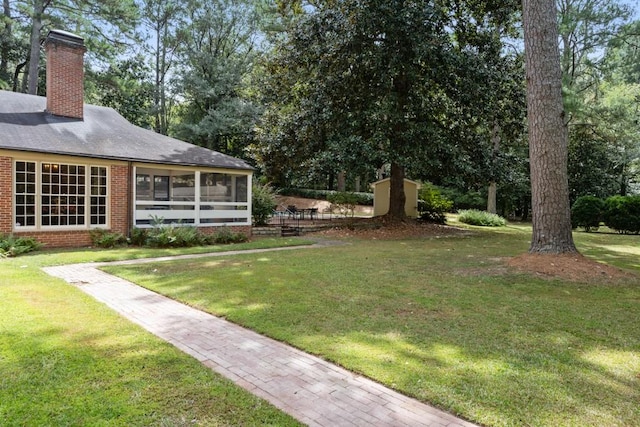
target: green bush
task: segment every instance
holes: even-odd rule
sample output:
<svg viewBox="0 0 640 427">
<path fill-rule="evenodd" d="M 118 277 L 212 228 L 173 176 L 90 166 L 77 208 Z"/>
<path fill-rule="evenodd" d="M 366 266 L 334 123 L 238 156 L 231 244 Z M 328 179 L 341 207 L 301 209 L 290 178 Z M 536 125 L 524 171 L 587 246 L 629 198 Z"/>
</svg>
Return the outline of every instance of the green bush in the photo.
<svg viewBox="0 0 640 427">
<path fill-rule="evenodd" d="M 0 235 L 0 258 L 13 257 L 26 253 L 38 250 L 42 247 L 42 244 L 33 238 L 19 237 L 15 237 L 12 235 Z"/>
<path fill-rule="evenodd" d="M 195 228 L 191 226 L 186 226 L 178 224 L 170 224 L 166 225 L 154 226 L 148 233 L 146 241 L 146 245 L 152 247 L 164 248 L 171 247 L 188 247 L 201 245 L 205 243 L 206 241 L 205 237 Z"/>
<path fill-rule="evenodd" d="M 152 220 L 152 228 L 148 229 L 133 228 L 131 232 L 130 243 L 137 246 L 145 246 L 157 248 L 182 247 L 188 247 L 215 244 L 220 244 L 239 243 L 248 241 L 248 236 L 243 233 L 239 233 L 233 232 L 229 227 L 219 227 L 214 234 L 206 234 L 191 225 L 177 224 L 164 224 L 164 218 L 155 216 Z"/>
<path fill-rule="evenodd" d="M 590 232 L 592 230 L 597 230 L 601 223 L 604 209 L 604 201 L 598 197 L 592 196 L 582 196 L 577 199 L 571 208 L 571 219 L 573 227 L 582 227 L 586 232 Z"/>
<path fill-rule="evenodd" d="M 429 183 L 425 183 L 420 190 L 418 196 L 418 211 L 420 219 L 440 224 L 446 224 L 446 212 L 450 212 L 453 207 L 453 202 L 441 194 L 440 190 L 435 186 Z"/>
<path fill-rule="evenodd" d="M 267 224 L 277 205 L 275 199 L 275 194 L 272 188 L 267 184 L 263 185 L 254 185 L 252 189 L 252 214 L 254 225 L 258 226 L 262 226 Z"/>
<path fill-rule="evenodd" d="M 453 209 L 458 210 L 465 210 L 472 209 L 481 210 L 486 208 L 486 196 L 477 191 L 472 191 L 462 192 L 459 190 L 452 188 L 441 187 L 443 188 L 438 188 L 443 197 L 453 201 Z"/>
<path fill-rule="evenodd" d="M 148 233 L 147 229 L 145 229 L 134 227 L 131 231 L 130 235 L 129 244 L 136 246 L 145 246 L 148 237 Z"/>
<path fill-rule="evenodd" d="M 610 228 L 615 230 L 620 233 L 627 234 L 636 234 L 640 233 L 640 196 L 613 196 L 608 198 L 605 202 L 603 218 L 606 225 Z"/>
<path fill-rule="evenodd" d="M 106 248 L 111 248 L 122 245 L 126 244 L 127 240 L 125 236 L 121 233 L 116 232 L 112 232 L 108 230 L 100 229 L 94 229 L 89 232 L 93 247 Z"/>
<path fill-rule="evenodd" d="M 506 225 L 506 220 L 500 216 L 496 214 L 491 213 L 474 209 L 464 210 L 459 211 L 459 221 L 467 224 L 479 226 L 486 226 L 497 227 Z"/>
<path fill-rule="evenodd" d="M 230 229 L 226 227 L 221 227 L 214 235 L 210 236 L 210 242 L 218 244 L 223 244 L 240 243 L 248 241 L 248 237 L 243 233 L 238 232 L 234 232 Z"/>
<path fill-rule="evenodd" d="M 180 223 L 164 224 L 164 218 L 157 216 L 153 216 L 151 222 L 152 228 L 146 230 L 145 234 L 136 231 L 135 240 L 140 243 L 143 235 L 146 236 L 144 243 L 145 246 L 160 248 L 177 247 L 186 247 L 202 245 L 206 243 L 206 237 L 193 226 Z"/>
<path fill-rule="evenodd" d="M 345 216 L 349 215 L 349 216 L 353 217 L 359 198 L 355 193 L 349 192 L 334 192 L 327 195 L 327 199 L 332 205 L 332 210 L 337 209 L 339 213 Z"/>
</svg>

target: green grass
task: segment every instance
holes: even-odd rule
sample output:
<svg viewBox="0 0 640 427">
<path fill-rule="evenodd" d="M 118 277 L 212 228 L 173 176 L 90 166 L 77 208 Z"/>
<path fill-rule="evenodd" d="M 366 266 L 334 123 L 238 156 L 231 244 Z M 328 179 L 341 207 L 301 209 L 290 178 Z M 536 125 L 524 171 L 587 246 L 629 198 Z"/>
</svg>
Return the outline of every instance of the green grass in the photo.
<svg viewBox="0 0 640 427">
<path fill-rule="evenodd" d="M 123 259 L 197 252 L 195 248 L 184 250 L 123 249 L 104 251 L 50 251 L 0 261 L 0 426 L 146 426 L 299 425 L 296 421 L 265 402 L 244 391 L 168 344 L 127 321 L 74 287 L 48 276 L 39 269 L 43 266 L 74 262 Z M 252 247 L 277 246 L 281 239 L 269 239 L 248 245 L 234 245 L 232 249 Z M 225 250 L 228 246 L 207 249 Z M 297 244 L 293 239 L 285 243 Z"/>
<path fill-rule="evenodd" d="M 301 246 L 313 244 L 312 240 L 300 238 L 281 238 L 260 238 L 246 243 L 226 244 L 180 248 L 125 247 L 110 249 L 92 249 L 88 250 L 76 249 L 54 249 L 31 253 L 20 257 L 18 263 L 29 264 L 32 257 L 43 266 L 89 262 L 105 262 L 125 260 L 194 254 L 256 249 L 266 249 L 278 247 Z"/>
<path fill-rule="evenodd" d="M 639 237 L 599 233 L 576 233 L 576 239 L 583 254 L 634 271 L 636 279 L 612 283 L 568 283 L 557 280 L 545 280 L 507 269 L 504 258 L 526 252 L 531 232 L 527 224 L 512 224 L 495 230 L 475 230 L 474 236 L 386 241 L 351 240 L 349 245 L 306 251 L 294 251 L 168 262 L 134 266 L 111 266 L 106 269 L 140 284 L 326 358 L 410 395 L 488 426 L 591 426 L 640 425 L 640 290 Z"/>
</svg>

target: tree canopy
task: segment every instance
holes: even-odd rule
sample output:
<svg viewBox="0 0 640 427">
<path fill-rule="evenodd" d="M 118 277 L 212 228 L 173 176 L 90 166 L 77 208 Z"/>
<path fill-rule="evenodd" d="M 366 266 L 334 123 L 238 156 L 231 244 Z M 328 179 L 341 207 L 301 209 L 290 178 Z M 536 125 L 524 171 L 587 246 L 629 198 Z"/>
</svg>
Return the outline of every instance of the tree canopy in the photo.
<svg viewBox="0 0 640 427">
<path fill-rule="evenodd" d="M 265 65 L 265 103 L 267 110 L 256 151 L 271 180 L 284 183 L 297 164 L 301 170 L 329 170 L 334 173 L 343 170 L 365 175 L 386 166 L 394 188 L 402 193 L 402 180 L 408 169 L 412 175 L 441 179 L 444 174 L 477 173 L 483 166 L 473 160 L 488 157 L 482 153 L 485 144 L 477 129 L 483 125 L 491 99 L 489 85 L 499 83 L 498 63 L 506 59 L 500 55 L 500 32 L 510 28 L 493 28 L 489 18 L 481 28 L 467 25 L 480 10 L 463 9 L 458 2 L 431 4 L 422 1 L 344 1 L 322 5 L 296 20 Z M 486 2 L 482 13 L 490 18 L 505 13 L 505 2 L 491 9 Z M 392 216 L 404 216 L 402 196 L 392 190 L 392 206 L 400 208 Z M 492 110 L 494 117 L 500 115 L 499 108 Z"/>
<path fill-rule="evenodd" d="M 52 28 L 67 29 L 84 37 L 88 46 L 85 100 L 113 107 L 133 123 L 223 152 L 251 159 L 263 179 L 276 185 L 335 189 L 336 183 L 353 189 L 390 175 L 394 183 L 392 215 L 403 216 L 401 177 L 429 181 L 459 194 L 494 195 L 494 206 L 504 214 L 527 215 L 530 203 L 529 160 L 525 127 L 523 44 L 521 5 L 518 0 L 435 0 L 428 2 L 413 0 L 217 0 L 205 3 L 196 0 L 58 1 L 4 0 L 0 26 L 0 89 L 44 93 L 43 60 L 39 58 L 39 40 Z M 628 3 L 621 0 L 556 0 L 564 112 L 568 133 L 568 175 L 570 202 L 583 195 L 605 196 L 640 192 L 640 139 L 638 127 L 639 28 Z"/>
</svg>

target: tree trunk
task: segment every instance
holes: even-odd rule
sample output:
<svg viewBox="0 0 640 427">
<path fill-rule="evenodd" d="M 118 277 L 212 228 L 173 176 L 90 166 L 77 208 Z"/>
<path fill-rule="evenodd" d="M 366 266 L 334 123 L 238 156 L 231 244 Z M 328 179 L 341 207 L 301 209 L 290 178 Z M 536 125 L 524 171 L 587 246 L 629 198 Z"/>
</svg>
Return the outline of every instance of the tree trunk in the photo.
<svg viewBox="0 0 640 427">
<path fill-rule="evenodd" d="M 13 92 L 18 92 L 18 88 L 20 85 L 20 74 L 27 64 L 27 61 L 24 61 L 23 63 L 17 64 L 15 69 L 14 72 L 13 84 L 12 89 Z"/>
<path fill-rule="evenodd" d="M 337 175 L 337 191 L 343 192 L 346 191 L 346 172 L 342 171 L 339 171 Z"/>
<path fill-rule="evenodd" d="M 155 29 L 156 42 L 155 59 L 155 81 L 153 97 L 154 109 L 154 130 L 158 133 L 162 133 L 161 117 L 160 106 L 160 65 L 160 57 L 161 59 L 160 50 L 161 39 L 160 28 L 161 23 L 157 22 Z"/>
<path fill-rule="evenodd" d="M 558 42 L 558 30 L 555 0 L 523 0 L 523 17 L 525 44 L 527 90 L 527 113 L 529 132 L 529 148 L 531 173 L 533 234 L 530 249 L 530 253 L 569 253 L 577 251 L 573 242 L 570 213 L 567 166 L 568 156 L 568 133 L 564 118 L 562 94 L 562 80 Z"/>
<path fill-rule="evenodd" d="M 388 216 L 392 219 L 397 220 L 402 220 L 406 219 L 405 205 L 406 203 L 406 196 L 404 190 L 404 182 L 405 174 L 404 167 L 394 162 L 391 164 L 390 187 L 390 199 Z"/>
<path fill-rule="evenodd" d="M 9 57 L 11 51 L 11 43 L 12 25 L 11 10 L 9 0 L 3 0 L 3 15 L 5 26 L 0 43 L 0 80 L 5 80 L 8 84 L 10 77 L 8 69 Z"/>
<path fill-rule="evenodd" d="M 28 85 L 27 92 L 30 94 L 36 95 L 38 86 L 40 49 L 40 39 L 42 27 L 42 18 L 45 7 L 45 0 L 34 0 L 34 6 L 32 20 L 32 28 L 30 42 L 30 50 L 28 74 Z"/>
<path fill-rule="evenodd" d="M 168 33 L 169 19 L 166 15 L 163 22 L 163 29 L 161 53 L 160 66 L 158 70 L 160 74 L 159 83 L 159 92 L 160 106 L 159 104 L 160 113 L 159 117 L 160 121 L 160 133 L 164 135 L 168 134 L 167 108 L 166 99 L 166 89 L 165 82 L 167 67 L 167 47 L 166 42 L 168 38 Z"/>
<path fill-rule="evenodd" d="M 487 201 L 487 211 L 490 213 L 497 214 L 497 184 L 495 180 L 492 180 L 489 185 Z M 496 158 L 499 151 L 500 139 L 500 125 L 496 122 L 493 127 L 491 133 L 491 141 L 493 145 L 493 151 L 492 155 L 493 159 L 493 163 L 492 167 L 495 169 L 497 167 L 496 162 Z"/>
<path fill-rule="evenodd" d="M 489 185 L 488 191 L 487 204 L 487 212 L 495 214 L 497 213 L 497 183 L 493 180 Z"/>
</svg>

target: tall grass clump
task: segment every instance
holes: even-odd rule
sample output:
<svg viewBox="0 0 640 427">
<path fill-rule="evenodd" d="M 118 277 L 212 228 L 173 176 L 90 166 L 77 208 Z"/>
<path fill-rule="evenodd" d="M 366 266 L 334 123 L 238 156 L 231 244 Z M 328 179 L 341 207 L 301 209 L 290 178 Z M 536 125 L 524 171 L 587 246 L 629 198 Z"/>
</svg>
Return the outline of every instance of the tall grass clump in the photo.
<svg viewBox="0 0 640 427">
<path fill-rule="evenodd" d="M 502 217 L 496 214 L 491 213 L 484 211 L 473 209 L 468 210 L 463 210 L 459 211 L 459 221 L 470 225 L 480 226 L 495 227 L 500 227 L 506 225 L 506 220 Z"/>
</svg>

